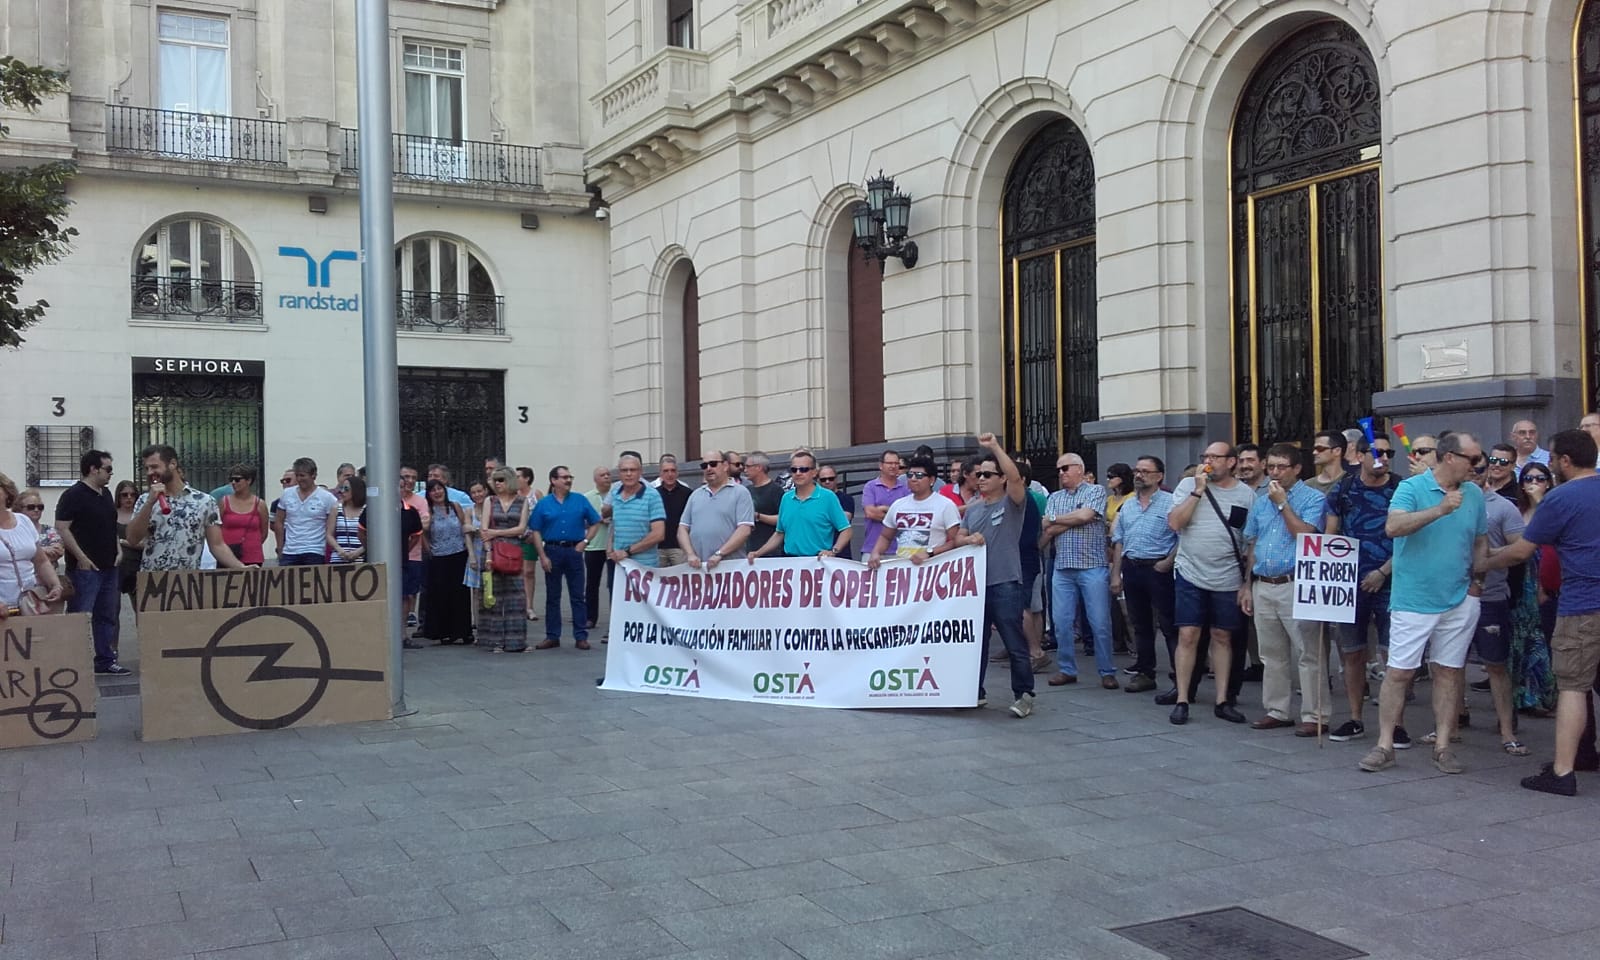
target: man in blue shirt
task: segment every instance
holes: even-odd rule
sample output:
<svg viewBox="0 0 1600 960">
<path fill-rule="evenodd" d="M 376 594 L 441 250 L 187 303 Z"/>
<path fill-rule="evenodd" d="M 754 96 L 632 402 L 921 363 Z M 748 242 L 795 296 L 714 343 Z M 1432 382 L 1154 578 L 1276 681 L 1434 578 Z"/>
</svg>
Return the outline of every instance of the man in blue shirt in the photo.
<svg viewBox="0 0 1600 960">
<path fill-rule="evenodd" d="M 1134 667 L 1137 675 L 1125 685 L 1126 692 L 1137 693 L 1154 689 L 1156 664 L 1154 630 L 1158 622 L 1175 672 L 1176 627 L 1172 570 L 1177 546 L 1177 536 L 1168 525 L 1168 515 L 1173 505 L 1172 495 L 1160 487 L 1164 479 L 1164 462 L 1156 456 L 1139 457 L 1133 468 L 1133 495 L 1118 509 L 1111 537 L 1113 548 L 1109 586 L 1112 595 L 1124 595 L 1135 638 L 1136 656 Z"/>
<path fill-rule="evenodd" d="M 1294 569 L 1298 535 L 1322 532 L 1327 503 L 1323 494 L 1300 480 L 1303 452 L 1294 444 L 1280 443 L 1269 448 L 1265 461 L 1269 482 L 1265 491 L 1258 494 L 1244 529 L 1244 539 L 1248 542 L 1252 582 L 1241 586 L 1238 605 L 1247 616 L 1253 613 L 1263 668 L 1262 701 L 1266 714 L 1251 725 L 1258 731 L 1295 725 L 1295 736 L 1313 737 L 1330 717 L 1324 694 L 1325 663 L 1320 625 L 1294 620 Z M 1298 726 L 1290 717 L 1295 671 L 1298 675 L 1302 698 Z"/>
<path fill-rule="evenodd" d="M 782 495 L 777 516 L 776 530 L 766 544 L 748 555 L 749 561 L 779 551 L 790 557 L 835 557 L 849 544 L 851 537 L 850 523 L 836 497 L 831 492 L 815 485 L 816 461 L 811 452 L 800 450 L 790 457 L 790 470 L 796 485 Z"/>
<path fill-rule="evenodd" d="M 614 562 L 631 560 L 648 567 L 658 566 L 658 545 L 664 540 L 666 515 L 665 506 L 658 489 L 642 482 L 642 462 L 637 455 L 625 454 L 619 458 L 618 470 L 621 480 L 606 504 L 601 507 L 602 518 L 610 520 L 612 528 L 609 558 Z"/>
<path fill-rule="evenodd" d="M 444 484 L 449 502 L 459 505 L 470 515 L 475 506 L 467 492 L 452 487 L 452 474 L 449 468 L 442 464 L 435 463 L 428 466 L 426 475 L 428 480 L 436 480 Z"/>
<path fill-rule="evenodd" d="M 1394 732 L 1401 716 L 1406 689 L 1422 659 L 1424 648 L 1429 651 L 1436 736 L 1434 764 L 1443 773 L 1458 774 L 1464 771 L 1449 745 L 1456 726 L 1465 657 L 1477 623 L 1481 582 L 1473 579 L 1474 562 L 1487 559 L 1487 521 L 1483 491 L 1468 479 L 1486 470 L 1486 460 L 1478 440 L 1470 434 L 1455 433 L 1440 437 L 1435 448 L 1437 463 L 1432 469 L 1401 482 L 1391 503 L 1385 531 L 1394 541 L 1390 644 L 1387 666 L 1380 694 L 1380 726 L 1378 744 L 1359 762 L 1360 769 L 1373 772 L 1394 766 Z"/>
<path fill-rule="evenodd" d="M 1359 541 L 1358 585 L 1354 623 L 1338 625 L 1336 629 L 1351 717 L 1328 736 L 1330 740 L 1342 742 L 1365 736 L 1362 711 L 1371 629 L 1376 628 L 1379 647 L 1388 647 L 1390 623 L 1390 582 L 1393 542 L 1384 530 L 1390 506 L 1400 482 L 1391 470 L 1396 452 L 1388 435 L 1379 433 L 1369 445 L 1364 438 L 1357 444 L 1363 458 L 1359 472 L 1347 475 L 1330 493 L 1327 532 L 1352 537 Z M 1402 729 L 1396 731 L 1396 741 L 1410 744 Z"/>
<path fill-rule="evenodd" d="M 529 520 L 529 532 L 541 566 L 546 573 L 546 640 L 536 645 L 535 649 L 542 650 L 560 647 L 561 626 L 560 605 L 563 580 L 570 592 L 570 604 L 576 648 L 588 650 L 584 551 L 602 519 L 585 496 L 572 494 L 572 474 L 566 466 L 555 466 L 549 472 L 550 492 L 533 507 Z"/>
</svg>

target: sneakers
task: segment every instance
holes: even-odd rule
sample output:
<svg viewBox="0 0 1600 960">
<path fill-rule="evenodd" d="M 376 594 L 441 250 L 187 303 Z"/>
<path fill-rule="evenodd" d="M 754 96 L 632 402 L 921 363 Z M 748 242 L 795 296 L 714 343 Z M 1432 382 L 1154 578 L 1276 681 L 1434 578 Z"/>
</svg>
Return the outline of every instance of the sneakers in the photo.
<svg viewBox="0 0 1600 960">
<path fill-rule="evenodd" d="M 1132 666 L 1124 667 L 1121 672 L 1126 676 L 1131 677 L 1136 677 L 1140 675 L 1140 671 Z"/>
<path fill-rule="evenodd" d="M 1394 730 L 1393 735 L 1393 745 L 1395 750 L 1403 750 L 1410 749 L 1412 745 L 1412 741 L 1409 735 L 1403 727 L 1396 726 Z"/>
<path fill-rule="evenodd" d="M 1380 746 L 1375 746 L 1357 763 L 1360 769 L 1367 772 L 1377 772 L 1395 766 L 1395 754 L 1393 749 L 1387 749 Z"/>
<path fill-rule="evenodd" d="M 1024 693 L 1016 698 L 1010 708 L 1010 713 L 1017 718 L 1027 718 L 1033 711 L 1035 696 L 1031 693 Z"/>
<path fill-rule="evenodd" d="M 986 708 L 988 704 L 988 698 L 985 696 L 980 696 L 975 703 L 975 708 Z"/>
<path fill-rule="evenodd" d="M 410 628 L 415 628 L 419 626 L 419 621 L 417 616 L 414 612 L 407 615 L 406 622 L 406 626 Z"/>
<path fill-rule="evenodd" d="M 1562 776 L 1554 775 L 1552 764 L 1546 762 L 1538 774 L 1523 778 L 1520 783 L 1523 788 L 1536 791 L 1571 797 L 1577 794 L 1577 781 L 1574 771 Z"/>
<path fill-rule="evenodd" d="M 94 670 L 95 675 L 116 676 L 126 676 L 132 674 L 132 671 L 116 662 L 114 662 L 102 670 L 98 668 Z"/>
<path fill-rule="evenodd" d="M 1156 684 L 1153 678 L 1137 674 L 1124 685 L 1124 691 L 1130 693 L 1137 693 L 1144 692 L 1155 689 Z"/>
<path fill-rule="evenodd" d="M 1345 742 L 1363 737 L 1365 733 L 1364 725 L 1360 721 L 1354 720 L 1348 720 L 1328 735 L 1328 739 L 1338 742 Z"/>
<path fill-rule="evenodd" d="M 1457 759 L 1453 751 L 1448 748 L 1436 751 L 1433 755 L 1433 763 L 1440 772 L 1447 774 L 1458 774 L 1463 773 L 1465 769 Z"/>
</svg>

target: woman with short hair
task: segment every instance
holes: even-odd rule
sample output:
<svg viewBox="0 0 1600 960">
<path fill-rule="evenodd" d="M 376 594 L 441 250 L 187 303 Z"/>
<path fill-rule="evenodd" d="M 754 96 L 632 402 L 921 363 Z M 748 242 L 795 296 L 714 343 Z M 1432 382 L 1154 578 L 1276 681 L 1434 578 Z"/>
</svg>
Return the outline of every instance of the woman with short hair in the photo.
<svg viewBox="0 0 1600 960">
<path fill-rule="evenodd" d="M 20 499 L 16 485 L 8 476 L 0 472 L 0 620 L 18 611 L 21 595 L 42 583 L 47 589 L 45 600 L 53 604 L 62 598 L 62 585 L 54 566 L 41 547 L 38 527 L 27 513 L 13 511 Z"/>
<path fill-rule="evenodd" d="M 480 512 L 479 525 L 490 567 L 491 585 L 495 600 L 494 605 L 481 613 L 476 645 L 493 653 L 520 653 L 527 650 L 526 600 L 522 588 L 521 573 L 500 573 L 492 571 L 493 544 L 504 539 L 516 544 L 526 533 L 530 511 L 529 501 L 515 489 L 512 473 L 503 467 L 492 471 L 490 482 L 494 494 L 485 499 Z"/>
</svg>

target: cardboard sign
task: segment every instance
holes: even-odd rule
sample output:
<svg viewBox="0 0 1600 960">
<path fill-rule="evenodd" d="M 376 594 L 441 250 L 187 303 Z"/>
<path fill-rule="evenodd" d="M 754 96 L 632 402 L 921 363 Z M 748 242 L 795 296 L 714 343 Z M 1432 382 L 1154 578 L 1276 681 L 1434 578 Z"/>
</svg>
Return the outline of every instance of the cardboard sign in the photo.
<svg viewBox="0 0 1600 960">
<path fill-rule="evenodd" d="M 96 735 L 97 690 L 94 678 L 89 614 L 28 617 L 13 616 L 0 623 L 0 749 L 93 739 Z"/>
<path fill-rule="evenodd" d="M 836 559 L 790 558 L 724 562 L 713 571 L 683 565 L 655 570 L 624 560 L 613 587 L 611 639 L 603 689 L 815 707 L 924 708 L 974 706 L 978 689 L 986 555 L 981 547 L 962 547 L 917 565 L 890 558 L 875 572 L 856 562 Z"/>
<path fill-rule="evenodd" d="M 1350 623 L 1355 622 L 1356 592 L 1359 587 L 1359 541 L 1349 537 L 1319 534 L 1301 534 L 1298 539 L 1294 581 L 1295 593 L 1293 616 L 1298 620 Z"/>
<path fill-rule="evenodd" d="M 386 579 L 382 565 L 355 564 L 202 571 L 156 571 L 140 573 L 135 595 L 142 643 L 141 678 L 142 739 L 153 740 L 385 719 L 390 716 Z"/>
</svg>

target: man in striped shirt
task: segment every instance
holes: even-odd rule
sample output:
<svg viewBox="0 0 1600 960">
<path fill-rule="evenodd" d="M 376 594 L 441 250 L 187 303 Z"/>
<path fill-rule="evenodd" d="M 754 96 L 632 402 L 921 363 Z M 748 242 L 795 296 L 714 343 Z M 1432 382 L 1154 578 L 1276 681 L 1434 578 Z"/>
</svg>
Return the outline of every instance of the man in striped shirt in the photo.
<svg viewBox="0 0 1600 960">
<path fill-rule="evenodd" d="M 1048 681 L 1052 687 L 1077 682 L 1076 649 L 1070 641 L 1073 621 L 1081 598 L 1093 639 L 1097 672 L 1103 689 L 1119 688 L 1111 648 L 1110 598 L 1105 519 L 1107 495 L 1104 487 L 1088 482 L 1082 457 L 1069 452 L 1058 459 L 1057 467 L 1062 486 L 1048 499 L 1041 542 L 1054 541 L 1056 555 L 1052 580 L 1052 609 L 1055 621 L 1060 671 Z"/>
<path fill-rule="evenodd" d="M 1135 636 L 1136 658 L 1133 669 L 1136 675 L 1125 685 L 1126 692 L 1137 693 L 1155 689 L 1155 628 L 1159 622 L 1171 663 L 1175 664 L 1177 633 L 1174 623 L 1174 584 L 1172 573 L 1178 538 L 1168 525 L 1168 515 L 1173 505 L 1172 495 L 1160 487 L 1164 479 L 1164 463 L 1159 457 L 1147 456 L 1137 459 L 1133 471 L 1134 495 L 1120 506 L 1112 532 L 1111 593 L 1125 595 L 1128 615 Z"/>
</svg>

